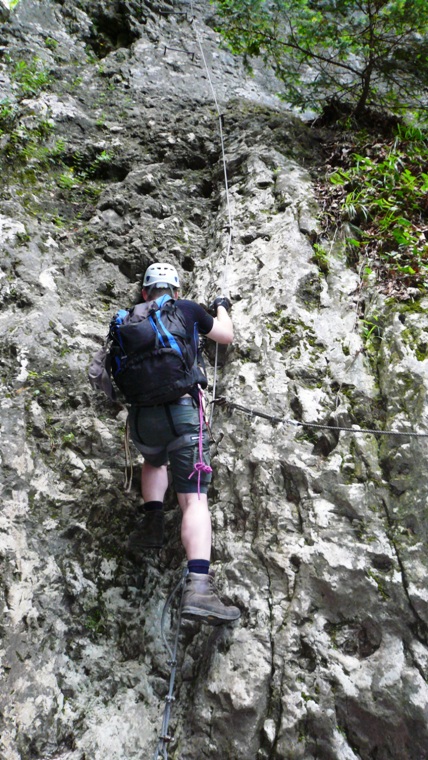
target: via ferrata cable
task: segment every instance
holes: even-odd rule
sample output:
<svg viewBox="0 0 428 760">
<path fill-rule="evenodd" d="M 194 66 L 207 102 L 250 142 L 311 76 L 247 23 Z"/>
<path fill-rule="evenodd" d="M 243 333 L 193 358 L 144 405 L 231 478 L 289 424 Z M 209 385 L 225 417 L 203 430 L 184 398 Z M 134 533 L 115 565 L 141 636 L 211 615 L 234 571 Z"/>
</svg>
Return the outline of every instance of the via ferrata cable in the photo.
<svg viewBox="0 0 428 760">
<path fill-rule="evenodd" d="M 181 622 L 181 611 L 185 580 L 188 571 L 186 567 L 179 582 L 170 595 L 164 606 L 161 622 L 161 631 L 163 640 L 170 656 L 168 663 L 171 667 L 168 693 L 166 697 L 161 732 L 153 760 L 168 760 L 168 745 L 172 738 L 168 732 L 172 703 L 174 699 L 173 693 L 177 666 L 177 655 Z M 227 222 L 226 228 L 227 232 L 227 239 L 224 266 L 220 283 L 220 293 L 224 295 L 227 287 L 227 275 L 233 235 L 232 228 L 232 220 L 224 137 L 224 117 L 221 112 L 199 32 L 197 28 L 193 6 L 193 0 L 190 0 L 190 4 L 192 16 L 191 22 L 198 45 L 217 112 L 223 169 L 226 202 Z M 173 649 L 170 647 L 164 632 L 167 612 L 173 599 L 181 590 Z M 209 426 L 211 426 L 215 400 L 218 370 L 218 344 L 216 343 L 215 359 L 213 374 L 213 384 L 211 408 Z M 201 465 L 202 467 L 202 454 L 200 450 Z M 200 408 L 202 411 L 202 402 L 200 398 Z"/>
<path fill-rule="evenodd" d="M 422 433 L 414 431 L 383 430 L 374 428 L 362 428 L 358 426 L 349 427 L 337 425 L 300 421 L 285 417 L 280 417 L 246 407 L 237 403 L 228 401 L 225 397 L 215 398 L 213 403 L 225 406 L 232 410 L 240 411 L 249 416 L 258 417 L 265 419 L 275 424 L 285 424 L 297 427 L 304 427 L 323 430 L 330 430 L 336 432 L 345 432 L 357 434 L 368 434 L 388 436 L 396 436 L 422 438 L 428 437 L 428 433 Z"/>
<path fill-rule="evenodd" d="M 177 669 L 177 656 L 181 623 L 181 618 L 182 600 L 185 581 L 188 571 L 186 566 L 179 581 L 169 596 L 164 606 L 161 621 L 161 633 L 163 641 L 169 655 L 168 665 L 171 666 L 168 692 L 165 698 L 165 705 L 160 736 L 154 755 L 153 760 L 168 760 L 168 746 L 173 737 L 168 733 L 172 704 L 175 700 L 173 695 L 175 680 Z M 176 630 L 172 647 L 170 646 L 165 633 L 165 627 L 167 614 L 175 595 L 179 595 L 179 600 L 176 624 Z"/>
</svg>

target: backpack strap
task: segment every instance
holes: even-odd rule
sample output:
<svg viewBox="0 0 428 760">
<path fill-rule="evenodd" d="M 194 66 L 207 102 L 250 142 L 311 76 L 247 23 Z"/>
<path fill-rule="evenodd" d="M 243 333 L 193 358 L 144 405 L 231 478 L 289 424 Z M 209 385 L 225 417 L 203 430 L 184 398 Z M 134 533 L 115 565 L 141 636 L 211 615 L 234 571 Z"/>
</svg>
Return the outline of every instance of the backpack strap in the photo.
<svg viewBox="0 0 428 760">
<path fill-rule="evenodd" d="M 112 384 L 111 377 L 111 362 L 109 352 L 109 341 L 107 340 L 104 346 L 96 352 L 91 361 L 88 371 L 88 378 L 91 385 L 94 389 L 98 389 L 102 391 L 113 401 L 117 401 L 116 393 Z"/>
</svg>

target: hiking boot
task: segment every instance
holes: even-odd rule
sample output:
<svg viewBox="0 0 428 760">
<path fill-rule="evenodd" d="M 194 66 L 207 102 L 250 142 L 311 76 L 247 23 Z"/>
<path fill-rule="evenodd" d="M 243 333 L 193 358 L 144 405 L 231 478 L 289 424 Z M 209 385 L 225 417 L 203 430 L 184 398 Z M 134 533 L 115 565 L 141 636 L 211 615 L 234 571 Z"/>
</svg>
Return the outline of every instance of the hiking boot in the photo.
<svg viewBox="0 0 428 760">
<path fill-rule="evenodd" d="M 225 605 L 219 598 L 214 585 L 214 572 L 210 570 L 209 574 L 189 573 L 186 578 L 182 604 L 182 617 L 190 619 L 196 619 L 211 625 L 218 625 L 237 620 L 241 615 L 240 611 L 237 607 Z"/>
<path fill-rule="evenodd" d="M 164 532 L 164 514 L 162 510 L 146 511 L 137 521 L 137 528 L 129 535 L 127 547 L 131 554 L 141 554 L 146 548 L 160 548 L 163 546 Z"/>
</svg>

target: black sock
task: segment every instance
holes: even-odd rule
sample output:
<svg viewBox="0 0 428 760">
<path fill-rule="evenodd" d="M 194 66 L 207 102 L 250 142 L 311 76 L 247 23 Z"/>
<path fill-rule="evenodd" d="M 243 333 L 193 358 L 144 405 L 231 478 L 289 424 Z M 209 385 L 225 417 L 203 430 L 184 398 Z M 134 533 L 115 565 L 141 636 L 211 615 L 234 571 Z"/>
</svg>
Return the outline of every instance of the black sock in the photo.
<svg viewBox="0 0 428 760">
<path fill-rule="evenodd" d="M 208 574 L 210 565 L 210 561 L 202 559 L 195 559 L 193 560 L 189 560 L 187 564 L 189 572 L 203 574 Z"/>
<path fill-rule="evenodd" d="M 162 511 L 163 507 L 163 502 L 159 501 L 149 501 L 142 504 L 144 505 L 139 505 L 138 510 L 139 513 L 158 511 Z"/>
</svg>

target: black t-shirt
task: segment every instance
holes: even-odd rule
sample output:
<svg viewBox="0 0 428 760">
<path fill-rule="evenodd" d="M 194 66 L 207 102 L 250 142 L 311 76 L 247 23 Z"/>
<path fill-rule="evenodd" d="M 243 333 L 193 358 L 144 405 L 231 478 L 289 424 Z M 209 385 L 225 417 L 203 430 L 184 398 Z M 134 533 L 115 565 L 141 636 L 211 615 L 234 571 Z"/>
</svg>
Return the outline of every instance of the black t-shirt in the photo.
<svg viewBox="0 0 428 760">
<path fill-rule="evenodd" d="M 200 305 L 192 301 L 184 299 L 180 299 L 176 301 L 176 305 L 182 314 L 185 320 L 187 330 L 189 335 L 195 335 L 195 330 L 204 335 L 208 334 L 212 330 L 214 322 L 214 318 Z"/>
</svg>

